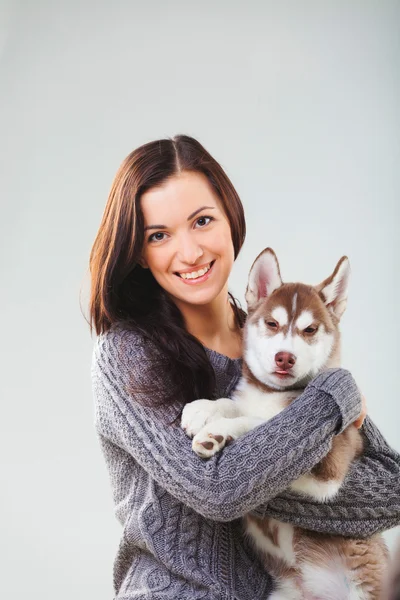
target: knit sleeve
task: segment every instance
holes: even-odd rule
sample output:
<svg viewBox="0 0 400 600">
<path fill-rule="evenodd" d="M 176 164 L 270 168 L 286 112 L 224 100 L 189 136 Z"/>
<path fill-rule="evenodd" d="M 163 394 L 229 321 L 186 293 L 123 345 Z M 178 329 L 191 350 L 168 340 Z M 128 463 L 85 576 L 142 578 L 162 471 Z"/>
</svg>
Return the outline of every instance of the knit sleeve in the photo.
<svg viewBox="0 0 400 600">
<path fill-rule="evenodd" d="M 159 397 L 168 390 L 168 371 L 160 367 L 155 374 L 151 367 L 153 349 L 133 332 L 126 331 L 99 336 L 93 352 L 92 377 L 95 406 L 95 425 L 98 432 L 128 453 L 169 493 L 207 518 L 218 521 L 229 521 L 242 516 L 271 499 L 288 487 L 290 483 L 309 470 L 328 453 L 333 436 L 357 417 L 361 409 L 361 400 L 356 386 L 350 374 L 346 370 L 338 369 L 318 376 L 291 405 L 274 418 L 254 429 L 228 446 L 220 453 L 208 460 L 201 459 L 192 451 L 191 442 L 179 425 L 167 424 L 162 409 L 146 406 L 145 398 L 127 391 L 133 380 L 135 389 L 148 388 L 150 376 L 154 392 Z"/>
<path fill-rule="evenodd" d="M 362 429 L 364 440 L 364 454 L 353 463 L 337 496 L 323 504 L 290 491 L 285 491 L 263 506 L 258 506 L 255 512 L 258 516 L 271 516 L 280 520 L 324 533 L 348 536 L 367 537 L 391 528 L 400 525 L 400 455 L 390 447 L 371 419 L 367 415 Z"/>
</svg>

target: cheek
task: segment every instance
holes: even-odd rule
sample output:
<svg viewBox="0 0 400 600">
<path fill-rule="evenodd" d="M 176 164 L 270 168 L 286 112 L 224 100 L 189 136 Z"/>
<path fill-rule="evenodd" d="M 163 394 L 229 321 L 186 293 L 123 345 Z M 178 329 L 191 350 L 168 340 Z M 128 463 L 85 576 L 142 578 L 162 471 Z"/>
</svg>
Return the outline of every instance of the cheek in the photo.
<svg viewBox="0 0 400 600">
<path fill-rule="evenodd" d="M 149 269 L 153 275 L 156 280 L 159 281 L 168 269 L 168 260 L 165 252 L 157 252 L 153 256 L 151 252 L 143 255 L 143 256 L 147 263 Z"/>
<path fill-rule="evenodd" d="M 258 323 L 249 325 L 247 329 L 247 346 L 252 356 L 253 360 L 257 360 L 261 365 L 269 367 L 275 363 L 275 357 L 276 353 L 286 349 L 287 344 L 282 333 L 278 333 L 270 336 L 267 333 L 267 329 L 261 318 Z"/>
<path fill-rule="evenodd" d="M 235 260 L 233 244 L 231 240 L 231 238 L 228 238 L 225 243 L 221 248 L 221 250 L 220 254 L 223 258 L 226 265 L 227 270 L 230 271 L 233 266 Z"/>
<path fill-rule="evenodd" d="M 333 336 L 332 336 L 321 331 L 314 339 L 312 343 L 309 343 L 300 336 L 296 336 L 295 348 L 298 359 L 299 366 L 310 367 L 313 369 L 318 369 L 324 365 L 332 349 L 333 341 Z"/>
<path fill-rule="evenodd" d="M 317 356 L 319 357 L 322 362 L 325 362 L 330 355 L 333 348 L 334 342 L 334 336 L 331 334 L 321 332 L 318 337 L 315 343 Z"/>
<path fill-rule="evenodd" d="M 298 363 L 305 362 L 313 362 L 315 356 L 317 356 L 318 352 L 315 344 L 310 344 L 306 341 L 299 335 L 295 335 L 293 339 L 294 354 L 296 355 Z"/>
<path fill-rule="evenodd" d="M 233 261 L 234 259 L 234 250 L 230 228 L 227 225 L 226 227 L 222 227 L 212 233 L 212 238 L 210 241 L 214 249 L 214 252 L 220 255 L 228 258 Z"/>
<path fill-rule="evenodd" d="M 280 332 L 273 336 L 267 337 L 262 340 L 263 347 L 263 351 L 264 363 L 269 366 L 270 369 L 274 369 L 276 363 L 275 358 L 276 354 L 283 351 L 293 352 L 290 339 L 285 338 L 284 334 Z"/>
</svg>

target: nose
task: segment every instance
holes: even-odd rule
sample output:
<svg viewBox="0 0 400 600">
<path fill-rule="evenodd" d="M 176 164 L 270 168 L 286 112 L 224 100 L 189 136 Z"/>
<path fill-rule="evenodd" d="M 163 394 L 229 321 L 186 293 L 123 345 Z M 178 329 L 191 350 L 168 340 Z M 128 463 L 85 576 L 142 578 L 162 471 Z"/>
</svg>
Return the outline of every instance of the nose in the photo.
<svg viewBox="0 0 400 600">
<path fill-rule="evenodd" d="M 179 245 L 178 256 L 179 260 L 190 265 L 195 264 L 198 259 L 203 255 L 203 251 L 197 242 L 194 236 L 189 234 L 181 237 L 179 241 Z"/>
<path fill-rule="evenodd" d="M 296 362 L 296 358 L 293 354 L 286 352 L 280 352 L 275 355 L 275 361 L 277 366 L 281 369 L 287 371 L 291 369 L 295 364 Z"/>
</svg>

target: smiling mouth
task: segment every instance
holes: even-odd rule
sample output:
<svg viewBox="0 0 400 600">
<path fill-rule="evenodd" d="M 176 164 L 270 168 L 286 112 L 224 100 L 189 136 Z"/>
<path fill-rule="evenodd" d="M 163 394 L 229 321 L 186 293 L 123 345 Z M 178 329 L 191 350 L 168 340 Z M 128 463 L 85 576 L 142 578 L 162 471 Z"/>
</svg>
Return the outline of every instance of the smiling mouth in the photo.
<svg viewBox="0 0 400 600">
<path fill-rule="evenodd" d="M 195 270 L 190 273 L 183 273 L 181 274 L 178 272 L 173 273 L 180 278 L 186 280 L 194 280 L 199 279 L 209 272 L 212 268 L 215 262 L 215 259 L 208 264 L 208 266 L 198 270 L 198 271 Z"/>
</svg>

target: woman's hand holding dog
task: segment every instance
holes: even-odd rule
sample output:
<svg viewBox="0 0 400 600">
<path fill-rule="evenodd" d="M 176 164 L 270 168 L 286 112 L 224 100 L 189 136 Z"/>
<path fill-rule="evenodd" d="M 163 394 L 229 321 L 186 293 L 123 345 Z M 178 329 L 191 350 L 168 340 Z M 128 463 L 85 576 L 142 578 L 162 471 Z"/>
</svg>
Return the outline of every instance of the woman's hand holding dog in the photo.
<svg viewBox="0 0 400 600">
<path fill-rule="evenodd" d="M 361 395 L 362 401 L 362 408 L 360 416 L 357 419 L 354 423 L 354 424 L 359 430 L 362 426 L 364 421 L 367 414 L 367 408 L 365 396 L 363 394 Z"/>
</svg>

